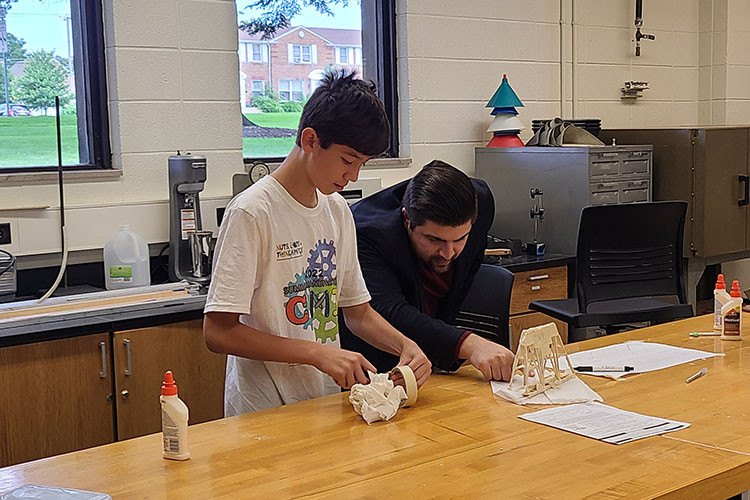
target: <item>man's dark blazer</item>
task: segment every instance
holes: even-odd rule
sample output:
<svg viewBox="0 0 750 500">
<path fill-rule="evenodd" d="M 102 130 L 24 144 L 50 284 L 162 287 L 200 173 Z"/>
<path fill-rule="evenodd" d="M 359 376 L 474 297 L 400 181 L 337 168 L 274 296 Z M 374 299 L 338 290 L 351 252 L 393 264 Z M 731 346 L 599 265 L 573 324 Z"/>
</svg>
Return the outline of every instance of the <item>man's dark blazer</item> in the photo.
<svg viewBox="0 0 750 500">
<path fill-rule="evenodd" d="M 484 180 L 472 179 L 478 201 L 478 215 L 469 235 L 465 248 L 454 262 L 453 286 L 449 293 L 441 302 L 436 320 L 424 313 L 424 294 L 418 259 L 412 248 L 402 217 L 401 203 L 408 181 L 404 181 L 368 197 L 352 206 L 356 227 L 359 260 L 367 287 L 372 297 L 371 305 L 392 325 L 417 343 L 435 366 L 445 370 L 456 370 L 460 365 L 455 359 L 457 343 L 464 331 L 451 325 L 470 287 L 483 259 L 487 233 L 494 219 L 494 197 Z M 346 326 L 342 315 L 339 320 L 342 348 L 362 353 L 381 372 L 389 371 L 398 363 L 398 357 L 379 350 L 352 334 Z"/>
</svg>

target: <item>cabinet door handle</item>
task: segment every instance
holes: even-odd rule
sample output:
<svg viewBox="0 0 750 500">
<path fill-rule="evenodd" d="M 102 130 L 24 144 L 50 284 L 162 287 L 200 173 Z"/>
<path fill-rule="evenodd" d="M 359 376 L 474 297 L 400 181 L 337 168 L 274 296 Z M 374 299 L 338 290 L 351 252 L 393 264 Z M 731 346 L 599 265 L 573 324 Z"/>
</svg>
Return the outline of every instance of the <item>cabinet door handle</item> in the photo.
<svg viewBox="0 0 750 500">
<path fill-rule="evenodd" d="M 548 279 L 549 277 L 549 275 L 548 274 L 544 274 L 542 275 L 532 276 L 527 279 L 530 281 L 535 281 L 539 280 Z"/>
<path fill-rule="evenodd" d="M 106 378 L 106 343 L 102 340 L 99 344 L 99 345 L 101 352 L 101 364 L 102 368 L 99 374 L 100 378 Z"/>
<path fill-rule="evenodd" d="M 739 181 L 744 184 L 744 198 L 738 201 L 738 206 L 747 206 L 750 202 L 750 176 L 744 175 L 739 175 Z"/>
<path fill-rule="evenodd" d="M 132 368 L 131 345 L 131 341 L 128 339 L 123 339 L 123 344 L 126 350 L 126 368 L 123 375 L 127 376 L 132 375 Z"/>
</svg>

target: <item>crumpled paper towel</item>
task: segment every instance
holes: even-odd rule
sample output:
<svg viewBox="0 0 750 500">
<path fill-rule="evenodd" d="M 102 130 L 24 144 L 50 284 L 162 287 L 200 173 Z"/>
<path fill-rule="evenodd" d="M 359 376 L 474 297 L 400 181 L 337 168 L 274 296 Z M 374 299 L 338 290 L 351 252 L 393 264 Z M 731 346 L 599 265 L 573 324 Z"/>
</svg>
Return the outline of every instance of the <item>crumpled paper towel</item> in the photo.
<svg viewBox="0 0 750 500">
<path fill-rule="evenodd" d="M 401 405 L 407 398 L 404 388 L 400 386 L 395 386 L 387 373 L 379 374 L 369 372 L 370 383 L 366 385 L 356 384 L 352 386 L 349 396 L 349 400 L 352 404 L 355 411 L 369 424 L 381 420 L 390 420 L 397 412 Z"/>
</svg>

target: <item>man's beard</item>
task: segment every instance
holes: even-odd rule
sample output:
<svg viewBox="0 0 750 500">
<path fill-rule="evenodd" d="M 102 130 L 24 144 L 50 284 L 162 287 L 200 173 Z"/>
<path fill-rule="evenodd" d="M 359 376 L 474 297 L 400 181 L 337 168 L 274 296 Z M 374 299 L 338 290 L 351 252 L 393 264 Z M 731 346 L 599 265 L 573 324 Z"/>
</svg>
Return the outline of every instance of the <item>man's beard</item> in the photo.
<svg viewBox="0 0 750 500">
<path fill-rule="evenodd" d="M 432 270 L 440 274 L 442 274 L 450 270 L 452 265 L 455 260 L 455 258 L 446 261 L 446 260 L 441 258 L 437 259 L 433 258 L 429 260 L 429 265 Z"/>
</svg>

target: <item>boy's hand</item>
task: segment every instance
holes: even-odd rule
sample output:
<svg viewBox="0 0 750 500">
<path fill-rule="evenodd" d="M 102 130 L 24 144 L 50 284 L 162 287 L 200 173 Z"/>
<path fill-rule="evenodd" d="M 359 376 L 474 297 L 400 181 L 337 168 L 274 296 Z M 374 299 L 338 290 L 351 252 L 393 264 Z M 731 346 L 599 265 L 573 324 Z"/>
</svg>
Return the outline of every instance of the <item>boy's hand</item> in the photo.
<svg viewBox="0 0 750 500">
<path fill-rule="evenodd" d="M 325 373 L 332 377 L 335 382 L 341 387 L 347 389 L 351 388 L 355 383 L 365 384 L 369 384 L 369 378 L 367 374 L 367 370 L 376 373 L 376 368 L 360 354 L 342 349 L 322 346 L 321 347 L 314 366 Z"/>
<path fill-rule="evenodd" d="M 414 373 L 418 387 L 421 387 L 430 376 L 432 364 L 415 342 L 407 338 L 400 354 L 399 366 L 405 365 L 410 367 Z M 400 375 L 397 375 L 393 380 L 397 385 L 400 380 Z"/>
</svg>

